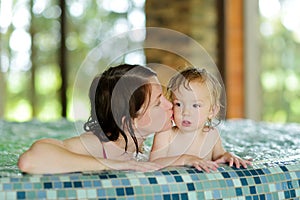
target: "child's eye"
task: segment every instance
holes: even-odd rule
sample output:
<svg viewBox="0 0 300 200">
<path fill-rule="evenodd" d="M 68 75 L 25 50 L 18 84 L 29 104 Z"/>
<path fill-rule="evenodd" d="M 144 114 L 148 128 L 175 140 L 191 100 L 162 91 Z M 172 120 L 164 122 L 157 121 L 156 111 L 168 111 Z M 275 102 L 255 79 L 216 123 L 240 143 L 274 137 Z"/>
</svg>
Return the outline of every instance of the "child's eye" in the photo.
<svg viewBox="0 0 300 200">
<path fill-rule="evenodd" d="M 199 104 L 193 104 L 193 107 L 196 108 L 200 108 L 202 106 Z"/>
<path fill-rule="evenodd" d="M 174 102 L 174 106 L 180 107 L 182 105 L 178 102 Z"/>
</svg>

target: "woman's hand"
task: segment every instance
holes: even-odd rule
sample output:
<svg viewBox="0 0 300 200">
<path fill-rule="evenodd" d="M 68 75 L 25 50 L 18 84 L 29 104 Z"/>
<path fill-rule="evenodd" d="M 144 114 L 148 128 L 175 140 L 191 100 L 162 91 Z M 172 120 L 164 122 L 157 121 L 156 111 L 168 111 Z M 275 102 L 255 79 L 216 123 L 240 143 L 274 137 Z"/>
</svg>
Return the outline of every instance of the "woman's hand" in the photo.
<svg viewBox="0 0 300 200">
<path fill-rule="evenodd" d="M 236 168 L 240 168 L 240 166 L 244 166 L 242 167 L 247 168 L 247 165 L 251 165 L 251 159 L 247 160 L 245 160 L 231 153 L 227 152 L 225 153 L 221 156 L 221 157 L 214 161 L 217 163 L 229 163 L 229 166 L 232 167 L 234 163 L 235 167 L 236 165 Z"/>
<path fill-rule="evenodd" d="M 189 165 L 194 167 L 199 170 L 204 170 L 204 171 L 209 173 L 210 171 L 211 170 L 216 171 L 219 166 L 218 165 L 216 162 L 204 160 L 196 156 L 191 155 L 187 155 L 185 154 L 180 157 L 181 162 L 185 163 L 183 164 L 185 165 Z"/>
</svg>

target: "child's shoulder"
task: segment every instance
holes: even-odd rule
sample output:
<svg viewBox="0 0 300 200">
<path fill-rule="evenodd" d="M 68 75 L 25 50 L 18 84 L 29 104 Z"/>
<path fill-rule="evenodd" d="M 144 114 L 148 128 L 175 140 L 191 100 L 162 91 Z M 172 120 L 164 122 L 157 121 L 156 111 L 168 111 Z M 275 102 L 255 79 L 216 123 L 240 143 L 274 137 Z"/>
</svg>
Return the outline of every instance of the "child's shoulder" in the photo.
<svg viewBox="0 0 300 200">
<path fill-rule="evenodd" d="M 172 129 L 168 129 L 168 130 L 156 133 L 155 135 L 166 135 L 167 134 L 168 135 L 173 134 L 177 131 L 175 129 L 171 128 Z"/>
<path fill-rule="evenodd" d="M 213 135 L 219 137 L 220 135 L 219 130 L 218 129 L 214 127 L 215 128 L 210 129 L 208 132 L 208 134 Z"/>
<path fill-rule="evenodd" d="M 155 133 L 154 137 L 157 139 L 159 139 L 163 140 L 173 138 L 174 136 L 177 132 L 177 130 L 173 128 L 172 128 L 170 129 L 169 129 L 165 131 Z"/>
</svg>

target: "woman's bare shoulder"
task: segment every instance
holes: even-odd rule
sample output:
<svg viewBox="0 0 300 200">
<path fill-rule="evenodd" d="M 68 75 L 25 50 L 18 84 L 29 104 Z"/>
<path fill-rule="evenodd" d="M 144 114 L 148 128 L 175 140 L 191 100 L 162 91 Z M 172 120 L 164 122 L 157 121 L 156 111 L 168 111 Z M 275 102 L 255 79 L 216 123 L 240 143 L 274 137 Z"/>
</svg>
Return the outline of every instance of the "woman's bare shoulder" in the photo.
<svg viewBox="0 0 300 200">
<path fill-rule="evenodd" d="M 93 138 L 97 138 L 97 136 L 92 132 L 85 132 L 79 135 L 81 137 Z"/>
<path fill-rule="evenodd" d="M 70 150 L 77 153 L 82 154 L 96 154 L 98 157 L 99 151 L 101 154 L 102 150 L 102 145 L 98 137 L 91 132 L 86 132 L 77 136 L 64 140 L 64 145 Z"/>
</svg>

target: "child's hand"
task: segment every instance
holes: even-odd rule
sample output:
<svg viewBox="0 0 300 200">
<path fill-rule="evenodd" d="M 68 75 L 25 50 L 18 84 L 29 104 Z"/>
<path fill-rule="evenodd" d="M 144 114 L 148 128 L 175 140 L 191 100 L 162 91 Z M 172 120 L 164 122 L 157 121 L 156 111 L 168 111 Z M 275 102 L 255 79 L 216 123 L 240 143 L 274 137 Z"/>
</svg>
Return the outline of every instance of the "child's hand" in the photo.
<svg viewBox="0 0 300 200">
<path fill-rule="evenodd" d="M 218 165 L 216 162 L 204 160 L 196 156 L 190 155 L 185 155 L 187 154 L 183 155 L 182 155 L 180 159 L 184 159 L 183 161 L 185 165 L 187 165 L 192 166 L 201 171 L 204 170 L 204 171 L 209 173 L 210 171 L 211 170 L 216 171 L 219 166 Z"/>
<path fill-rule="evenodd" d="M 243 159 L 228 152 L 224 153 L 219 159 L 215 160 L 216 163 L 229 163 L 229 166 L 232 167 L 234 163 L 236 167 L 236 168 L 240 168 L 240 166 L 244 166 L 242 167 L 247 168 L 247 165 L 251 165 L 251 160 L 243 160 Z"/>
</svg>

